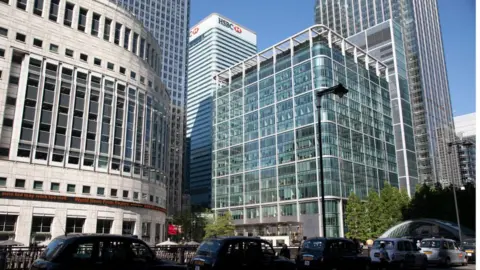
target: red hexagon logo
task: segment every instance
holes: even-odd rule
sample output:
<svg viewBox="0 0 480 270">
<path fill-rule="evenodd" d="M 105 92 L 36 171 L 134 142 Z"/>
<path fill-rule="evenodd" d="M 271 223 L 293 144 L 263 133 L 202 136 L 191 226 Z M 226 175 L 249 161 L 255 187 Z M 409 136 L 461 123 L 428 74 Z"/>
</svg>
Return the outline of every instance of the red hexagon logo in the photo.
<svg viewBox="0 0 480 270">
<path fill-rule="evenodd" d="M 190 36 L 195 35 L 197 32 L 198 34 L 199 29 L 200 28 L 196 27 L 191 31 Z"/>
<path fill-rule="evenodd" d="M 242 29 L 238 26 L 234 26 L 234 30 L 238 33 L 242 33 Z"/>
</svg>

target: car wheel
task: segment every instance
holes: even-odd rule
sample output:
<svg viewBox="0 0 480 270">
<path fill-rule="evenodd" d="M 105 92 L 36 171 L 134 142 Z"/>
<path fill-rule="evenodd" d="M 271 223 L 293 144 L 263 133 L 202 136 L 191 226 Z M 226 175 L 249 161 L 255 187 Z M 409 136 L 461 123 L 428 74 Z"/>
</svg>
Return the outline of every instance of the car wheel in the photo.
<svg viewBox="0 0 480 270">
<path fill-rule="evenodd" d="M 400 270 L 401 270 L 405 269 L 405 265 L 403 261 L 401 261 L 400 263 L 399 261 L 398 268 Z"/>
<path fill-rule="evenodd" d="M 451 261 L 449 257 L 448 256 L 445 260 L 445 265 L 444 266 L 448 268 L 449 266 L 450 268 L 451 262 Z"/>
</svg>

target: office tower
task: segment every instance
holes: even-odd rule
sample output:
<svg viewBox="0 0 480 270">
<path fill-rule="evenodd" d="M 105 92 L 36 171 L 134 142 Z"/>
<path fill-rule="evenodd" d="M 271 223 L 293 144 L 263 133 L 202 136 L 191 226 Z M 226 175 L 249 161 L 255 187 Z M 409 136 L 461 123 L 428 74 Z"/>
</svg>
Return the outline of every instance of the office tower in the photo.
<svg viewBox="0 0 480 270">
<path fill-rule="evenodd" d="M 459 158 L 460 169 L 461 177 L 461 184 L 469 183 L 476 183 L 476 117 L 476 113 L 469 114 L 458 116 L 454 118 L 457 140 L 460 144 L 456 145 Z"/>
<path fill-rule="evenodd" d="M 188 177 L 189 193 L 193 204 L 211 208 L 212 169 L 212 143 L 213 125 L 212 96 L 215 86 L 213 78 L 215 74 L 241 61 L 257 52 L 256 41 L 256 34 L 250 30 L 218 14 L 211 14 L 191 28 L 189 46 L 188 84 L 187 119 L 187 145 L 189 161 L 187 173 Z"/>
<path fill-rule="evenodd" d="M 400 188 L 407 190 L 410 196 L 414 195 L 418 181 L 417 159 L 415 153 L 415 147 L 413 126 L 410 99 L 406 69 L 406 60 L 400 24 L 388 19 L 387 21 L 380 23 L 348 38 L 348 40 L 366 51 L 370 55 L 385 63 L 389 69 L 389 85 L 395 141 L 398 170 Z"/>
<path fill-rule="evenodd" d="M 317 0 L 315 8 L 315 23 L 325 24 L 341 35 L 348 37 L 390 19 L 401 25 L 407 62 L 406 69 L 408 75 L 410 102 L 413 114 L 413 123 L 415 139 L 415 148 L 417 157 L 418 179 L 420 183 L 432 184 L 437 182 L 444 185 L 459 181 L 460 177 L 457 157 L 449 151 L 448 143 L 455 140 L 453 117 L 444 56 L 442 38 L 438 13 L 437 0 L 424 0 L 420 1 L 406 0 Z"/>
<path fill-rule="evenodd" d="M 152 245 L 163 239 L 166 215 L 166 184 L 164 176 L 168 173 L 168 134 L 170 126 L 169 95 L 161 81 L 160 48 L 151 34 L 128 12 L 105 0 L 93 1 L 0 1 L 0 117 L 3 123 L 0 128 L 0 219 L 3 223 L 0 240 L 13 239 L 26 245 L 44 241 L 68 233 L 103 233 L 136 235 Z"/>
<path fill-rule="evenodd" d="M 111 0 L 133 13 L 155 37 L 161 49 L 159 55 L 162 60 L 162 80 L 165 84 L 170 95 L 171 103 L 171 116 L 172 124 L 170 134 L 170 164 L 167 190 L 168 191 L 167 206 L 169 215 L 172 215 L 181 210 L 182 193 L 183 186 L 182 182 L 184 178 L 183 174 L 184 170 L 183 165 L 185 151 L 186 115 L 186 95 L 187 87 L 186 83 L 188 30 L 189 18 L 190 0 Z"/>
<path fill-rule="evenodd" d="M 386 181 L 398 188 L 398 180 L 389 92 L 388 71 L 386 66 L 326 27 L 315 25 L 218 74 L 214 102 L 214 151 L 213 155 L 214 209 L 217 215 L 228 210 L 232 213 L 238 235 L 278 235 L 293 238 L 303 235 L 311 237 L 320 235 L 321 225 L 319 212 L 320 200 L 320 172 L 318 165 L 318 121 L 315 106 L 316 92 L 342 83 L 350 91 L 342 98 L 332 95 L 324 96 L 321 101 L 323 165 L 325 180 L 326 223 L 327 236 L 344 236 L 343 214 L 345 206 L 344 200 L 354 191 L 362 200 L 371 192 L 378 192 Z"/>
</svg>

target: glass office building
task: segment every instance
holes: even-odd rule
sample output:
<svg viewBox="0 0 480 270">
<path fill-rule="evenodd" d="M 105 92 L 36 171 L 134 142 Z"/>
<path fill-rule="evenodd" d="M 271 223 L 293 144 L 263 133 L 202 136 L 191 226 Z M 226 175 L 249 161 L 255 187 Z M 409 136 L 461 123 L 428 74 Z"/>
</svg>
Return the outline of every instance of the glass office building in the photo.
<svg viewBox="0 0 480 270">
<path fill-rule="evenodd" d="M 187 120 L 187 155 L 186 188 L 190 196 L 192 204 L 210 208 L 212 200 L 211 196 L 212 162 L 211 156 L 212 152 L 212 94 L 215 88 L 213 76 L 217 73 L 241 61 L 257 52 L 256 41 L 256 34 L 250 30 L 216 13 L 210 15 L 191 28 L 189 46 L 188 83 Z"/>
<path fill-rule="evenodd" d="M 321 230 L 320 199 L 320 186 L 317 119 L 315 103 L 315 92 L 342 83 L 350 92 L 342 98 L 331 95 L 324 96 L 321 101 L 323 164 L 325 180 L 325 193 L 328 236 L 344 236 L 343 224 L 344 200 L 353 192 L 364 199 L 369 192 L 378 192 L 386 181 L 395 186 L 399 185 L 398 180 L 389 89 L 389 79 L 387 67 L 339 35 L 324 26 L 315 25 L 220 73 L 216 77 L 217 87 L 214 97 L 213 199 L 215 213 L 231 211 L 239 235 L 261 235 L 288 236 L 292 239 L 306 235 L 310 237 L 320 235 Z"/>
<path fill-rule="evenodd" d="M 144 24 L 145 28 L 155 37 L 161 49 L 160 56 L 162 60 L 162 80 L 165 84 L 169 93 L 171 102 L 171 118 L 172 124 L 170 134 L 169 154 L 170 160 L 168 183 L 168 195 L 167 206 L 170 216 L 181 210 L 183 182 L 184 176 L 184 163 L 186 124 L 186 113 L 187 69 L 189 21 L 190 5 L 190 0 L 110 0 L 129 11 Z"/>
<path fill-rule="evenodd" d="M 451 102 L 446 70 L 437 1 L 433 0 L 335 0 L 317 0 L 315 7 L 315 23 L 326 25 L 343 36 L 349 37 L 390 19 L 401 25 L 407 62 L 406 71 L 408 75 L 410 102 L 412 111 L 417 161 L 418 178 L 419 182 L 428 184 L 439 183 L 444 185 L 460 181 L 460 174 L 457 156 L 449 148 L 448 143 L 455 140 L 455 134 Z M 399 167 L 404 165 L 398 163 Z"/>
</svg>

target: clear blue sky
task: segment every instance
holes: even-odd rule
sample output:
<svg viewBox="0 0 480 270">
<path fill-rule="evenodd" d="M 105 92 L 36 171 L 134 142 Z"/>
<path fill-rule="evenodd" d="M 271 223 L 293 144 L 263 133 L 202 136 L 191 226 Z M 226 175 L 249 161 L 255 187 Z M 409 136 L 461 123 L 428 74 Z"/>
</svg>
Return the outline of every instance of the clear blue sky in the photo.
<svg viewBox="0 0 480 270">
<path fill-rule="evenodd" d="M 258 49 L 262 50 L 314 24 L 314 0 L 191 0 L 191 18 L 190 22 L 192 26 L 213 12 L 217 12 L 250 29 L 257 34 Z M 440 12 L 441 25 L 442 29 L 452 103 L 455 116 L 475 112 L 475 0 L 438 0 Z"/>
</svg>

